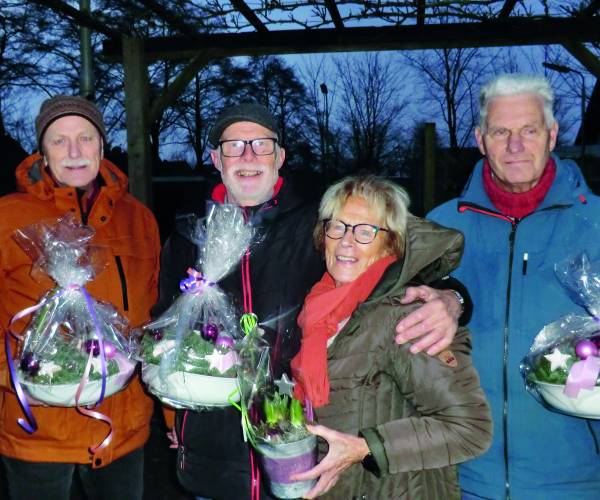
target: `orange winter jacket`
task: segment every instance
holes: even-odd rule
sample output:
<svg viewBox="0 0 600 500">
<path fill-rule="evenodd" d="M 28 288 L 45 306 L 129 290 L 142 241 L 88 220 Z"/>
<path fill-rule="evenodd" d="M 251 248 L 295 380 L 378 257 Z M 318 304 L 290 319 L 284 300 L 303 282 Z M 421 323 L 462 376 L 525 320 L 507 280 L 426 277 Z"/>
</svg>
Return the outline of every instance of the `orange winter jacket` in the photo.
<svg viewBox="0 0 600 500">
<path fill-rule="evenodd" d="M 152 401 L 144 392 L 137 374 L 125 389 L 105 400 L 96 410 L 112 419 L 113 437 L 109 445 L 92 456 L 87 448 L 101 442 L 109 430 L 108 425 L 98 420 L 79 414 L 75 408 L 65 408 L 36 406 L 31 408 L 38 424 L 38 430 L 30 436 L 18 425 L 17 418 L 24 416 L 11 385 L 4 349 L 4 339 L 9 321 L 15 313 L 38 302 L 45 292 L 56 286 L 48 276 L 40 283 L 30 276 L 32 261 L 11 237 L 14 231 L 42 220 L 53 220 L 69 212 L 81 219 L 82 215 L 75 187 L 57 187 L 44 167 L 38 154 L 33 154 L 23 161 L 16 170 L 18 192 L 0 198 L 0 455 L 33 462 L 88 463 L 95 467 L 101 467 L 142 446 L 149 435 L 149 423 L 152 411 Z M 157 225 L 152 214 L 146 207 L 127 192 L 127 177 L 112 163 L 102 159 L 99 174 L 102 180 L 100 190 L 89 213 L 87 224 L 96 230 L 93 243 L 108 248 L 108 266 L 85 287 L 95 299 L 112 303 L 130 322 L 131 326 L 137 326 L 149 319 L 149 310 L 156 300 L 160 245 Z M 15 333 L 23 330 L 29 317 L 13 325 Z M 13 356 L 17 347 L 13 344 Z"/>
</svg>

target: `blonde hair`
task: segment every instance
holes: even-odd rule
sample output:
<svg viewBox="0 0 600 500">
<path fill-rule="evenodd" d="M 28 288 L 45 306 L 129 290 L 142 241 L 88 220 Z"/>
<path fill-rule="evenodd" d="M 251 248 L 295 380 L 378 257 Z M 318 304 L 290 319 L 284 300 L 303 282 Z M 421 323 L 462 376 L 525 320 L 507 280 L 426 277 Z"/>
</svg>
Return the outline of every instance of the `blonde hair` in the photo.
<svg viewBox="0 0 600 500">
<path fill-rule="evenodd" d="M 381 222 L 383 228 L 387 229 L 387 246 L 391 253 L 399 257 L 404 256 L 404 246 L 408 213 L 409 197 L 405 190 L 393 182 L 380 177 L 370 175 L 368 176 L 354 176 L 345 178 L 332 185 L 324 194 L 319 207 L 319 222 L 316 226 L 313 235 L 315 246 L 323 252 L 325 236 L 323 220 L 335 218 L 350 197 L 354 196 L 363 198 Z"/>
</svg>

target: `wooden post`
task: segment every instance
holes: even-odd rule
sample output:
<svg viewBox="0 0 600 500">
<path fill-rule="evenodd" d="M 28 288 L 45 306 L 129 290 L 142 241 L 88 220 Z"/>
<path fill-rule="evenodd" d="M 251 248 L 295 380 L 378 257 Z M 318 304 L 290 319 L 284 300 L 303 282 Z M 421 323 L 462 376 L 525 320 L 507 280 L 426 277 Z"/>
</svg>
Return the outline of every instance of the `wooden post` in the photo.
<svg viewBox="0 0 600 500">
<path fill-rule="evenodd" d="M 128 152 L 128 168 L 130 192 L 148 207 L 152 209 L 152 170 L 149 139 L 148 112 L 149 106 L 148 75 L 144 52 L 143 40 L 137 38 L 123 37 L 123 56 L 125 83 L 125 98 L 126 120 Z"/>
<path fill-rule="evenodd" d="M 80 30 L 80 47 L 81 59 L 80 82 L 80 95 L 89 100 L 94 101 L 94 96 L 95 90 L 93 70 L 93 54 L 91 40 L 91 32 L 90 28 L 81 25 Z M 80 10 L 89 16 L 90 10 L 90 0 L 80 0 Z"/>
<path fill-rule="evenodd" d="M 426 123 L 424 133 L 424 161 L 423 184 L 423 202 L 424 214 L 427 214 L 435 205 L 435 178 L 436 148 L 435 123 Z"/>
</svg>

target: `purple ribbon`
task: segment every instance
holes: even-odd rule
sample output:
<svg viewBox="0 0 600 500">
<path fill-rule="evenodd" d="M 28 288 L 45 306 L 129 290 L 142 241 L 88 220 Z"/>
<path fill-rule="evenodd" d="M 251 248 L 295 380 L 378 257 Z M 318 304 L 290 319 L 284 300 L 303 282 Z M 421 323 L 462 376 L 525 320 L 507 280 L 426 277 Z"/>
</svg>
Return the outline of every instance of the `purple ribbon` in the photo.
<svg viewBox="0 0 600 500">
<path fill-rule="evenodd" d="M 53 296 L 51 300 L 56 300 L 63 295 L 69 290 L 79 290 L 83 295 L 89 312 L 98 338 L 98 344 L 100 351 L 102 385 L 99 400 L 91 407 L 96 407 L 100 405 L 104 398 L 106 387 L 107 371 L 103 337 L 100 322 L 93 304 L 93 300 L 85 288 L 79 285 L 70 285 Z M 30 434 L 35 432 L 38 427 L 17 374 L 12 358 L 9 335 L 5 335 L 5 349 L 10 376 L 18 399 L 27 419 L 19 418 L 17 420 L 19 425 Z M 46 302 L 48 298 L 44 298 L 38 304 L 24 309 L 20 311 L 12 317 L 9 323 L 8 333 L 18 340 L 20 340 L 21 336 L 14 334 L 9 327 L 18 320 L 34 312 L 42 307 Z M 86 382 L 87 376 L 83 375 L 76 393 L 76 403 Z M 89 369 L 91 364 L 91 355 L 86 366 L 86 373 L 89 373 Z"/>
<path fill-rule="evenodd" d="M 12 324 L 24 317 L 34 312 L 42 307 L 48 301 L 46 296 L 40 302 L 35 305 L 24 309 L 15 314 L 11 319 L 8 326 L 8 331 L 5 337 L 5 353 L 7 357 L 7 364 L 9 369 L 9 373 L 19 402 L 23 410 L 27 420 L 20 418 L 17 419 L 18 424 L 27 432 L 31 434 L 37 430 L 38 426 L 20 382 L 12 358 L 12 351 L 10 345 L 10 335 L 18 341 L 22 339 L 22 336 L 14 333 L 11 328 Z M 66 290 L 61 290 L 53 297 L 53 301 L 64 294 Z"/>
<path fill-rule="evenodd" d="M 589 356 L 584 360 L 578 361 L 572 365 L 568 375 L 564 390 L 564 394 L 571 398 L 576 398 L 581 389 L 586 389 L 590 390 L 594 388 L 600 371 L 600 358 L 595 356 Z"/>
<path fill-rule="evenodd" d="M 314 412 L 311 400 L 306 395 L 305 400 L 304 411 L 306 419 L 309 423 L 315 422 L 314 421 Z"/>
<path fill-rule="evenodd" d="M 305 453 L 291 457 L 279 458 L 273 458 L 263 455 L 261 456 L 261 460 L 271 482 L 286 484 L 290 484 L 296 482 L 290 479 L 291 475 L 308 471 L 316 465 L 316 456 L 315 449 L 311 449 Z"/>
<path fill-rule="evenodd" d="M 180 281 L 180 290 L 185 293 L 202 293 L 203 289 L 208 286 L 214 286 L 216 283 L 208 280 L 202 276 L 202 274 L 196 270 L 192 268 L 188 268 L 186 273 L 190 276 Z"/>
<path fill-rule="evenodd" d="M 84 296 L 88 310 L 92 319 L 98 340 L 101 369 L 102 385 L 99 399 L 93 407 L 97 407 L 102 403 L 105 394 L 107 374 L 106 359 L 104 348 L 104 342 L 100 322 L 93 304 L 93 300 L 85 288 L 81 286 L 77 288 Z M 82 377 L 78 391 L 79 394 L 86 382 L 85 377 Z M 91 364 L 91 355 L 88 359 L 88 365 Z"/>
<path fill-rule="evenodd" d="M 38 428 L 37 423 L 34 417 L 17 375 L 12 358 L 12 354 L 10 346 L 10 338 L 8 334 L 5 337 L 5 350 L 11 379 L 20 404 L 21 404 L 27 420 L 20 418 L 17 419 L 18 424 L 27 432 L 30 434 L 34 433 Z"/>
</svg>

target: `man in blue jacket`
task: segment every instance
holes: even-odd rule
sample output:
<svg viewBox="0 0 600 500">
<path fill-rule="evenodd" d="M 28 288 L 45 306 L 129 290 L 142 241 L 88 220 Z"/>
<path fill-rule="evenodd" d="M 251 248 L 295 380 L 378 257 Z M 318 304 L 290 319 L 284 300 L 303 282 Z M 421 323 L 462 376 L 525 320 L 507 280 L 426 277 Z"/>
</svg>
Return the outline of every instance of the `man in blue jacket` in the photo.
<svg viewBox="0 0 600 500">
<path fill-rule="evenodd" d="M 469 288 L 474 305 L 470 327 L 473 333 L 473 359 L 491 406 L 494 423 L 494 439 L 491 448 L 483 456 L 460 466 L 460 481 L 464 499 L 600 499 L 600 422 L 550 412 L 527 393 L 518 365 L 529 349 L 533 339 L 543 326 L 570 312 L 584 313 L 567 295 L 554 275 L 554 264 L 586 250 L 592 260 L 600 258 L 600 199 L 590 192 L 576 163 L 552 155 L 559 127 L 553 116 L 553 91 L 543 77 L 512 74 L 498 77 L 483 87 L 480 94 L 480 121 L 476 133 L 478 147 L 485 158 L 477 164 L 461 196 L 431 211 L 430 218 L 442 224 L 462 231 L 465 236 L 465 254 L 455 276 Z"/>
</svg>

